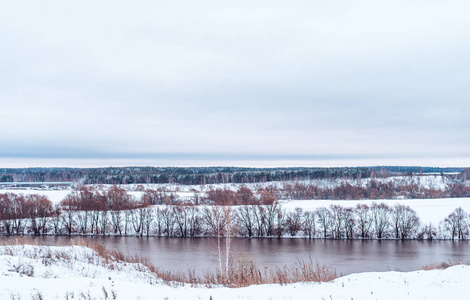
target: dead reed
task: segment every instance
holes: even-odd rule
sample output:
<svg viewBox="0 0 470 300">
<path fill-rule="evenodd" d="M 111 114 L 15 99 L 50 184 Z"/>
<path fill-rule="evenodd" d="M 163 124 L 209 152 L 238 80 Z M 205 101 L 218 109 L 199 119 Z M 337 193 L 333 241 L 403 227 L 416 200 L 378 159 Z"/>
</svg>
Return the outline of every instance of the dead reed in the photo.
<svg viewBox="0 0 470 300">
<path fill-rule="evenodd" d="M 459 260 L 452 261 L 450 260 L 447 262 L 437 263 L 433 263 L 426 265 L 423 266 L 419 269 L 424 270 L 439 270 L 446 269 L 453 266 L 460 265 L 470 265 L 470 261 L 467 261 L 463 262 Z"/>
</svg>

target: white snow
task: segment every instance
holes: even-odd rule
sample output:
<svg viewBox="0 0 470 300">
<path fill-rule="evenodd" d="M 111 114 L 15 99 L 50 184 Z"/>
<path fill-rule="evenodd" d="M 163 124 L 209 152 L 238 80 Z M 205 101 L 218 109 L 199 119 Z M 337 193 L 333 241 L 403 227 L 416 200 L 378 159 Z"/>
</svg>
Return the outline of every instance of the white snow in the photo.
<svg viewBox="0 0 470 300">
<path fill-rule="evenodd" d="M 21 194 L 25 195 L 36 194 L 47 196 L 50 201 L 54 204 L 56 204 L 63 200 L 72 190 L 71 189 L 59 190 L 29 189 L 2 189 L 1 188 L 0 193 L 4 194 L 6 193 Z"/>
<path fill-rule="evenodd" d="M 110 267 L 106 264 L 88 248 L 76 246 L 60 247 L 34 246 L 0 246 L 0 299 L 39 299 L 39 295 L 44 299 L 75 299 L 113 299 L 114 294 L 119 299 L 212 299 L 216 300 L 245 299 L 382 299 L 464 299 L 468 297 L 467 287 L 470 280 L 470 266 L 458 265 L 445 270 L 434 270 L 430 271 L 366 273 L 348 275 L 327 283 L 300 283 L 285 285 L 259 285 L 242 288 L 210 287 L 192 287 L 188 285 L 167 285 L 158 279 L 141 264 L 115 263 Z M 61 259 L 65 256 L 72 259 Z M 21 271 L 29 276 L 17 272 Z"/>
<path fill-rule="evenodd" d="M 333 204 L 345 207 L 354 207 L 358 204 L 365 204 L 369 205 L 374 202 L 378 203 L 383 202 L 391 206 L 395 204 L 401 204 L 409 206 L 417 213 L 420 218 L 422 224 L 426 225 L 430 223 L 436 226 L 453 211 L 459 207 L 470 213 L 470 198 L 448 198 L 446 199 L 389 199 L 367 200 L 281 200 L 280 202 L 283 209 L 290 211 L 298 207 L 306 211 L 312 211 L 320 207 L 328 207 Z M 237 190 L 242 186 L 246 186 L 254 191 L 261 187 L 273 185 L 279 188 L 286 184 L 295 184 L 296 182 L 291 182 L 273 182 L 246 184 L 218 184 L 196 185 L 160 184 L 135 184 L 121 185 L 119 186 L 127 190 L 129 194 L 133 196 L 137 199 L 141 198 L 143 192 L 137 190 L 140 188 L 150 188 L 152 189 L 163 188 L 176 193 L 182 201 L 192 201 L 195 191 L 200 192 L 202 197 L 210 189 L 222 188 L 227 189 Z M 386 182 L 393 181 L 396 185 L 417 184 L 422 187 L 440 189 L 444 189 L 446 185 L 450 182 L 448 177 L 437 175 L 427 175 L 425 176 L 399 176 L 373 179 L 382 182 Z M 45 195 L 51 200 L 53 204 L 57 204 L 67 196 L 73 190 L 70 188 L 59 190 L 48 189 L 50 190 L 30 188 L 12 189 L 1 189 L 0 193 L 35 194 Z M 314 184 L 318 186 L 328 187 L 333 187 L 338 185 L 342 182 L 348 182 L 353 185 L 358 183 L 356 179 L 316 179 L 314 180 L 299 181 L 305 184 Z M 108 190 L 113 185 L 102 185 L 92 185 L 99 190 Z M 371 178 L 361 179 L 361 185 L 365 187 Z"/>
</svg>

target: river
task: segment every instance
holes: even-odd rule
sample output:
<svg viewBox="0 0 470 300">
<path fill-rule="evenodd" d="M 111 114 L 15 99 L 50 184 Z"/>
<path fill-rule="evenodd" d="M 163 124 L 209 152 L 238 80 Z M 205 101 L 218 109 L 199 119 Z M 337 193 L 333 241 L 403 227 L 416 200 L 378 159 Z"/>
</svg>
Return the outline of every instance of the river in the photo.
<svg viewBox="0 0 470 300">
<path fill-rule="evenodd" d="M 360 272 L 396 270 L 405 271 L 419 270 L 425 264 L 453 261 L 470 261 L 470 243 L 466 241 L 438 241 L 352 240 L 343 240 L 271 239 L 250 239 L 234 238 L 231 245 L 233 256 L 243 254 L 256 261 L 258 268 L 266 267 L 271 268 L 294 264 L 300 261 L 312 261 L 324 265 L 336 267 L 338 273 L 343 275 Z M 100 243 L 109 249 L 121 251 L 128 255 L 137 255 L 148 258 L 152 264 L 164 270 L 180 271 L 185 272 L 189 269 L 195 269 L 197 273 L 210 269 L 216 270 L 218 260 L 217 239 L 213 238 L 200 238 L 188 239 L 152 237 L 148 238 L 128 237 L 82 237 L 46 236 L 44 237 L 23 237 L 19 239 L 27 243 L 54 245 L 67 244 L 76 239 L 84 239 L 90 242 Z M 0 241 L 14 242 L 18 237 L 0 237 Z"/>
</svg>

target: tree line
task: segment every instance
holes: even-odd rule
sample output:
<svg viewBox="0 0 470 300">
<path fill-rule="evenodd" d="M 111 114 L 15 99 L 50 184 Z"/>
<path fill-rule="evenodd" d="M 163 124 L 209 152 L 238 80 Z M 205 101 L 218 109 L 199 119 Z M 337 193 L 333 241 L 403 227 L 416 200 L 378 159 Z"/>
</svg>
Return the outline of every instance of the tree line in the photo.
<svg viewBox="0 0 470 300">
<path fill-rule="evenodd" d="M 394 181 L 383 182 L 378 180 L 370 180 L 365 185 L 353 184 L 346 182 L 342 182 L 338 186 L 330 187 L 323 187 L 313 184 L 293 183 L 295 184 L 284 184 L 281 188 L 271 187 L 270 192 L 274 194 L 277 199 L 288 199 L 301 200 L 314 199 L 337 200 L 385 199 L 401 198 L 404 199 L 425 199 L 470 197 L 470 186 L 464 182 L 458 181 L 447 184 L 442 188 L 425 187 L 418 183 L 408 182 L 402 183 Z"/>
<path fill-rule="evenodd" d="M 185 168 L 167 167 L 163 168 L 153 167 L 120 167 L 98 168 L 28 168 L 12 169 L 6 168 L 0 169 L 0 182 L 49 182 L 54 181 L 76 182 L 84 184 L 162 184 L 169 183 L 191 185 L 226 183 L 253 183 L 275 181 L 288 181 L 322 179 L 353 178 L 367 178 L 397 176 L 416 174 L 456 172 L 464 172 L 466 168 L 442 168 L 377 166 L 375 167 L 348 167 L 326 168 L 251 168 L 229 167 L 191 167 Z M 458 175 L 447 175 L 448 176 L 458 177 Z M 467 176 L 469 172 L 467 168 Z"/>
<path fill-rule="evenodd" d="M 253 190 L 245 186 L 241 186 L 237 189 L 223 188 L 212 188 L 203 192 L 193 189 L 194 196 L 189 201 L 194 204 L 227 205 L 268 204 L 276 200 L 358 200 L 369 199 L 373 200 L 386 199 L 421 199 L 454 198 L 470 197 L 470 186 L 462 182 L 454 183 L 450 183 L 440 188 L 425 187 L 417 183 L 401 183 L 393 181 L 383 182 L 376 180 L 370 180 L 364 185 L 352 184 L 348 182 L 343 182 L 336 186 L 320 186 L 313 183 L 306 184 L 298 182 L 279 185 L 267 185 Z M 147 201 L 152 204 L 176 204 L 189 200 L 187 199 L 179 199 L 178 195 L 169 191 L 167 188 L 160 188 L 156 191 L 142 188 Z"/>
<path fill-rule="evenodd" d="M 234 206 L 219 204 L 199 206 L 192 204 L 173 204 L 152 206 L 148 199 L 148 193 L 144 193 L 138 201 L 121 188 L 116 186 L 104 192 L 85 187 L 71 193 L 57 205 L 53 205 L 46 197 L 38 195 L 25 195 L 9 193 L 0 194 L 0 234 L 11 235 L 90 235 L 137 236 L 192 237 L 220 237 L 228 234 L 232 237 L 262 238 L 267 237 L 290 237 L 341 239 L 468 239 L 470 226 L 469 214 L 461 208 L 457 208 L 437 226 L 421 223 L 418 214 L 408 206 L 398 205 L 389 206 L 385 203 L 360 204 L 352 208 L 335 205 L 318 208 L 313 211 L 305 211 L 301 208 L 297 208 L 293 211 L 285 211 L 274 198 L 266 198 L 256 203 Z M 157 192 L 157 196 L 167 200 L 171 196 L 164 191 Z"/>
</svg>

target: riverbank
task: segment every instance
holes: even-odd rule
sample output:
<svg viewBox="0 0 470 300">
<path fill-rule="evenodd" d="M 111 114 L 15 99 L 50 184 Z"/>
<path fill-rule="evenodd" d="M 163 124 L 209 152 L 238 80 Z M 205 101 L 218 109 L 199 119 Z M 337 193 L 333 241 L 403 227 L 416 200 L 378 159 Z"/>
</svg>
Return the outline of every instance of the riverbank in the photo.
<svg viewBox="0 0 470 300">
<path fill-rule="evenodd" d="M 345 275 L 362 272 L 382 272 L 394 270 L 407 271 L 416 271 L 424 264 L 446 262 L 450 259 L 464 261 L 470 261 L 470 241 L 402 241 L 388 240 L 384 241 L 374 240 L 325 240 L 321 239 L 309 240 L 296 238 L 280 239 L 246 239 L 234 238 L 231 243 L 231 251 L 234 256 L 243 255 L 250 257 L 259 267 L 273 269 L 279 266 L 296 264 L 300 260 L 307 261 L 312 260 L 323 265 L 334 266 L 339 274 Z M 216 269 L 218 264 L 217 238 L 206 238 L 184 239 L 179 238 L 99 237 L 59 237 L 51 236 L 29 237 L 0 237 L 0 244 L 27 244 L 51 246 L 62 246 L 80 244 L 97 244 L 109 249 L 113 249 L 128 255 L 138 255 L 146 258 L 155 266 L 163 270 L 170 270 L 187 273 L 188 270 L 195 270 L 197 274 L 201 274 L 208 269 Z"/>
<path fill-rule="evenodd" d="M 407 272 L 377 272 L 354 274 L 338 278 L 330 282 L 296 283 L 283 285 L 275 284 L 252 285 L 244 288 L 230 288 L 218 286 L 207 287 L 203 285 L 169 283 L 158 277 L 141 263 L 131 263 L 106 259 L 87 247 L 81 246 L 55 247 L 18 245 L 11 247 L 0 246 L 0 299 L 65 299 L 69 298 L 102 299 L 271 299 L 421 299 L 466 299 L 466 286 L 470 279 L 470 267 L 462 265 L 454 266 L 444 270 L 438 270 Z"/>
</svg>

